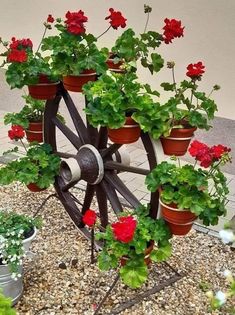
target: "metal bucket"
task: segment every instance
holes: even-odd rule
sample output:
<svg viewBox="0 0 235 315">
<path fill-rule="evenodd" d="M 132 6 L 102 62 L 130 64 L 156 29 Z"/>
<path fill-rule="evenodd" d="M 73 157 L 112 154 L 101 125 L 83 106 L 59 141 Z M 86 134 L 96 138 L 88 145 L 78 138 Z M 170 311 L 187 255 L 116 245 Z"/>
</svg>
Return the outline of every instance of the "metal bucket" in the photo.
<svg viewBox="0 0 235 315">
<path fill-rule="evenodd" d="M 14 305 L 18 302 L 22 295 L 23 291 L 23 269 L 20 265 L 18 272 L 22 276 L 16 280 L 15 280 L 11 277 L 11 273 L 7 265 L 0 265 L 0 287 L 3 291 L 3 293 L 6 297 L 10 297 L 12 300 L 12 305 Z"/>
</svg>

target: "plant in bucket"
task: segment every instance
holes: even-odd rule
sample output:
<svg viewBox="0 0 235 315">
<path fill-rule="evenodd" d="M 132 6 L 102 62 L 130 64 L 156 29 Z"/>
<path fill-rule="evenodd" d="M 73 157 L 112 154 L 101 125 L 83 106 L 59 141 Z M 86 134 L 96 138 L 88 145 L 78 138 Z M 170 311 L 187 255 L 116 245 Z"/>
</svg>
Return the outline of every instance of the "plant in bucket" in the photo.
<svg viewBox="0 0 235 315">
<path fill-rule="evenodd" d="M 21 97 L 25 100 L 25 104 L 22 109 L 18 112 L 11 112 L 4 115 L 4 125 L 10 124 L 13 126 L 21 126 L 25 130 L 27 141 L 30 143 L 35 142 L 35 141 L 39 143 L 43 142 L 43 121 L 45 106 L 45 101 L 39 100 L 33 98 L 29 95 L 24 95 Z M 63 116 L 58 113 L 57 116 L 62 122 L 65 122 Z M 13 134 L 13 139 L 15 138 Z"/>
<path fill-rule="evenodd" d="M 207 96 L 205 92 L 198 91 L 199 86 L 197 82 L 201 81 L 203 75 L 205 71 L 205 67 L 201 61 L 198 62 L 193 64 L 188 64 L 187 69 L 186 76 L 190 78 L 190 80 L 184 80 L 177 85 L 175 78 L 175 62 L 169 62 L 167 64 L 168 68 L 172 70 L 172 83 L 165 82 L 161 84 L 165 91 L 169 91 L 175 94 L 170 98 L 170 102 L 175 104 L 169 108 L 169 116 L 167 120 L 168 129 L 160 138 L 163 148 L 165 154 L 180 156 L 185 154 L 196 129 L 202 129 L 209 130 L 210 126 L 209 121 L 213 119 L 215 111 L 217 111 L 217 107 L 213 99 L 211 99 L 211 94 L 216 90 L 220 89 L 219 85 L 214 85 L 213 89 Z"/>
<path fill-rule="evenodd" d="M 96 45 L 97 39 L 103 35 L 111 28 L 116 29 L 119 27 L 126 27 L 125 23 L 126 19 L 122 16 L 121 12 L 110 9 L 110 15 L 105 19 L 110 19 L 110 26 L 100 35 L 96 37 L 94 35 L 86 33 L 85 23 L 88 21 L 88 17 L 84 15 L 84 11 L 80 10 L 76 12 L 72 12 L 68 11 L 65 16 L 66 19 L 63 22 L 61 18 L 56 19 L 55 28 L 59 31 L 59 35 L 46 37 L 43 40 L 42 50 L 51 52 L 52 65 L 56 70 L 58 74 L 63 76 L 63 80 L 64 86 L 67 90 L 77 92 L 82 92 L 82 86 L 89 81 L 93 81 L 96 80 L 96 76 L 105 72 L 108 68 L 106 62 L 108 58 L 108 48 L 99 49 Z"/>
<path fill-rule="evenodd" d="M 226 215 L 227 196 L 229 192 L 226 183 L 226 178 L 221 171 L 219 167 L 232 160 L 229 154 L 230 149 L 220 144 L 211 147 L 196 140 L 192 142 L 189 151 L 190 155 L 195 158 L 195 165 L 187 164 L 181 166 L 179 161 L 179 165 L 171 163 L 165 161 L 156 166 L 147 176 L 145 181 L 148 189 L 153 192 L 159 189 L 160 193 L 161 214 L 169 226 L 172 233 L 176 235 L 186 235 L 190 230 L 194 221 L 197 217 L 201 219 L 204 225 L 216 225 L 220 216 Z M 199 162 L 203 168 L 195 166 Z"/>
<path fill-rule="evenodd" d="M 57 91 L 58 79 L 50 65 L 48 57 L 43 57 L 39 51 L 41 43 L 35 53 L 33 50 L 33 43 L 29 38 L 25 39 L 17 39 L 13 37 L 10 43 L 0 39 L 0 42 L 6 50 L 1 56 L 6 57 L 1 66 L 8 66 L 5 75 L 7 83 L 10 85 L 11 89 L 16 88 L 21 88 L 27 85 L 29 90 L 29 93 L 33 98 L 45 100 L 49 99 L 53 99 Z M 43 36 L 44 37 L 46 33 L 46 30 L 51 28 L 51 24 L 50 19 L 44 23 L 45 29 Z"/>
<path fill-rule="evenodd" d="M 22 294 L 23 289 L 22 272 L 23 272 L 22 265 L 22 260 L 29 250 L 32 241 L 36 235 L 37 229 L 41 227 L 41 220 L 38 218 L 32 218 L 25 215 L 16 213 L 12 211 L 8 211 L 2 208 L 0 211 L 0 286 L 3 290 L 3 293 L 13 299 L 13 305 L 17 302 Z"/>
<path fill-rule="evenodd" d="M 131 117 L 135 112 L 146 107 L 146 106 L 153 107 L 154 103 L 150 95 L 158 95 L 157 91 L 152 91 L 148 84 L 144 85 L 137 82 L 137 75 L 133 72 L 128 72 L 128 71 L 122 74 L 109 72 L 100 76 L 98 80 L 94 82 L 90 82 L 83 87 L 83 90 L 88 102 L 85 109 L 88 119 L 92 126 L 96 127 L 100 125 L 108 128 L 108 135 L 111 141 L 120 144 L 125 144 L 137 141 L 140 135 L 140 128 L 137 122 Z"/>
<path fill-rule="evenodd" d="M 5 166 L 0 169 L 0 185 L 7 185 L 13 182 L 18 181 L 26 185 L 28 189 L 34 192 L 38 192 L 44 190 L 54 183 L 55 179 L 55 176 L 59 174 L 60 162 L 60 158 L 52 153 L 52 149 L 50 145 L 45 143 L 31 146 L 29 149 L 26 149 L 26 156 L 20 158 L 16 160 L 10 162 Z M 16 131 L 16 126 L 12 126 L 12 133 L 18 132 L 18 128 Z M 15 135 L 19 138 L 19 134 Z"/>
<path fill-rule="evenodd" d="M 149 209 L 145 206 L 141 206 L 133 212 L 126 212 L 121 214 L 117 222 L 115 222 L 107 226 L 105 232 L 96 233 L 96 239 L 104 241 L 104 246 L 98 257 L 98 262 L 100 270 L 107 270 L 115 268 L 119 268 L 119 273 L 123 282 L 131 288 L 137 288 L 143 285 L 148 276 L 148 266 L 151 261 L 160 262 L 165 260 L 171 256 L 171 245 L 169 241 L 171 234 L 166 224 L 163 219 L 152 219 L 149 215 Z"/>
</svg>

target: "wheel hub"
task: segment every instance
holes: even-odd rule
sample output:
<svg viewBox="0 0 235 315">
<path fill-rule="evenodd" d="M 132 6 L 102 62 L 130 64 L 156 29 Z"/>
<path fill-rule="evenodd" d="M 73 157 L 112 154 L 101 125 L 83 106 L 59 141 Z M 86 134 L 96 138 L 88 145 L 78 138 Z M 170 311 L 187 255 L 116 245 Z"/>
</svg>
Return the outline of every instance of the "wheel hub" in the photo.
<svg viewBox="0 0 235 315">
<path fill-rule="evenodd" d="M 65 159 L 61 162 L 60 173 L 61 176 L 65 181 L 67 183 L 75 182 L 81 179 L 86 181 L 88 183 L 93 185 L 97 184 L 102 180 L 104 173 L 104 167 L 102 158 L 99 152 L 95 147 L 90 144 L 85 145 L 81 146 L 75 158 L 71 158 Z"/>
</svg>

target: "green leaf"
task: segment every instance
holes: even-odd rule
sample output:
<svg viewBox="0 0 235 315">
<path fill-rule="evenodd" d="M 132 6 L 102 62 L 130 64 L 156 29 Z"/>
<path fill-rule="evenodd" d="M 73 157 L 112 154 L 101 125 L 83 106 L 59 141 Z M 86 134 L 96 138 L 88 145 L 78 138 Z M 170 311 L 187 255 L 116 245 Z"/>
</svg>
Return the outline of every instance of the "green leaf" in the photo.
<svg viewBox="0 0 235 315">
<path fill-rule="evenodd" d="M 148 273 L 146 264 L 145 264 L 143 258 L 141 264 L 139 260 L 135 261 L 130 261 L 132 260 L 127 261 L 126 265 L 120 268 L 120 275 L 124 283 L 128 286 L 134 289 L 139 287 L 146 281 Z"/>
<path fill-rule="evenodd" d="M 158 248 L 158 249 L 151 252 L 150 257 L 153 261 L 157 262 L 161 262 L 167 260 L 171 255 L 172 251 L 172 247 L 170 243 L 169 243 L 166 245 Z"/>
<path fill-rule="evenodd" d="M 166 82 L 162 82 L 164 83 L 161 83 L 161 87 L 163 87 L 165 91 L 174 91 L 176 85 L 174 83 L 172 84 Z"/>
</svg>

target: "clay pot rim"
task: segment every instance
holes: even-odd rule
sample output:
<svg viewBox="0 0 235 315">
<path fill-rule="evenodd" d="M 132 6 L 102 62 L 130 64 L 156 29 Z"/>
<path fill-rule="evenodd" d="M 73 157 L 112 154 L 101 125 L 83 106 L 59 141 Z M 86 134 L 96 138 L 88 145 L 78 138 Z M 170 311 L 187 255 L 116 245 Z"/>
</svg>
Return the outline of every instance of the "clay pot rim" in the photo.
<svg viewBox="0 0 235 315">
<path fill-rule="evenodd" d="M 56 82 L 40 83 L 32 84 L 27 85 L 30 87 L 41 86 L 41 87 L 45 86 L 49 86 L 47 85 L 52 86 L 57 85 L 61 82 L 60 81 L 56 81 Z"/>
<path fill-rule="evenodd" d="M 173 207 L 166 204 L 162 202 L 160 198 L 159 199 L 159 203 L 163 206 L 170 210 L 178 212 L 185 212 L 190 211 L 191 213 L 191 210 L 189 209 L 181 209 L 177 208 L 177 206 L 178 205 L 173 203 L 176 207 L 176 208 Z"/>
</svg>

